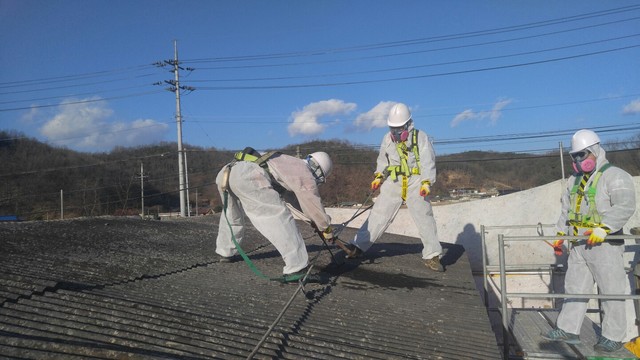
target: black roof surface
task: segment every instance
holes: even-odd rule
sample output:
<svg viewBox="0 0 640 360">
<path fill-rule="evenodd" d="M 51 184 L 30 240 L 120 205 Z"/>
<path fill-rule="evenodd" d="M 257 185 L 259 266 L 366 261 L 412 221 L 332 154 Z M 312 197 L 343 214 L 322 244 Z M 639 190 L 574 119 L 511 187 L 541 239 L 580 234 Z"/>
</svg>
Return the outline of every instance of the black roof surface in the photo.
<svg viewBox="0 0 640 360">
<path fill-rule="evenodd" d="M 0 223 L 0 357 L 31 359 L 63 358 L 154 359 L 237 359 L 252 357 L 260 359 L 501 359 L 501 353 L 480 296 L 475 286 L 467 257 L 461 247 L 444 244 L 446 273 L 432 272 L 422 264 L 420 239 L 386 234 L 360 260 L 344 260 L 344 253 L 330 245 L 332 256 L 308 224 L 299 222 L 315 270 L 323 271 L 329 281 L 324 284 L 307 284 L 302 292 L 297 292 L 298 286 L 262 279 L 244 262 L 220 263 L 214 252 L 219 215 L 195 218 L 159 221 L 109 217 L 41 222 Z M 283 261 L 272 245 L 250 226 L 243 246 L 256 268 L 268 277 L 281 276 Z M 345 228 L 340 237 L 348 240 L 356 231 Z"/>
</svg>

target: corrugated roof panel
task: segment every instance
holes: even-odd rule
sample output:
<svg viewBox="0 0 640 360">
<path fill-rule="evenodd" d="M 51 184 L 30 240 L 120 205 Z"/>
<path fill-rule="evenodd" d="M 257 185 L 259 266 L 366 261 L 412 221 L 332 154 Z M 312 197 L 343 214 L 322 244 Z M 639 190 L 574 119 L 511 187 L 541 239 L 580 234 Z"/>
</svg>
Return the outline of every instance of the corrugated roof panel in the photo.
<svg viewBox="0 0 640 360">
<path fill-rule="evenodd" d="M 298 285 L 285 285 L 263 279 L 254 274 L 244 262 L 218 263 L 214 253 L 217 217 L 173 221 L 149 221 L 109 218 L 46 222 L 0 223 L 3 251 L 0 258 L 0 281 L 22 284 L 19 292 L 6 287 L 0 310 L 0 355 L 29 358 L 83 357 L 122 358 L 178 358 L 182 359 L 245 358 L 255 351 L 255 358 L 314 359 L 499 359 L 501 355 L 486 312 L 475 286 L 466 256 L 457 249 L 450 254 L 446 273 L 436 273 L 426 269 L 420 257 L 421 245 L 417 239 L 386 234 L 362 259 L 345 261 L 342 253 L 332 247 L 333 257 L 307 225 L 299 223 L 315 268 L 327 274 L 329 282 L 324 284 L 306 284 L 305 293 L 294 296 Z M 251 228 L 243 245 L 257 267 L 268 276 L 279 276 L 283 265 L 281 257 L 267 241 Z M 345 239 L 354 233 L 351 228 L 341 233 Z M 290 305 L 275 325 L 275 321 L 292 298 Z"/>
</svg>

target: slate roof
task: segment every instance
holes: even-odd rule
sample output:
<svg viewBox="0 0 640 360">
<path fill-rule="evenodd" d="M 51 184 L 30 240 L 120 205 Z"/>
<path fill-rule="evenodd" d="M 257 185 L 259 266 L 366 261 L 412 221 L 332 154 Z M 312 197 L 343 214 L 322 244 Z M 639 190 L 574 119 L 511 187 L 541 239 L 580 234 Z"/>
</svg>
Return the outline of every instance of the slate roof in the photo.
<svg viewBox="0 0 640 360">
<path fill-rule="evenodd" d="M 0 357 L 26 359 L 73 358 L 128 359 L 245 359 L 251 356 L 263 359 L 501 359 L 501 353 L 480 296 L 475 287 L 467 257 L 461 247 L 444 244 L 448 252 L 443 261 L 447 266 L 447 272 L 436 273 L 426 269 L 420 257 L 421 244 L 418 239 L 387 234 L 360 260 L 344 261 L 344 254 L 331 245 L 333 257 L 308 225 L 299 223 L 315 268 L 330 276 L 327 284 L 307 284 L 303 292 L 297 292 L 298 285 L 286 285 L 260 278 L 244 262 L 220 263 L 214 252 L 218 221 L 217 215 L 197 218 L 155 221 L 112 217 L 43 222 L 0 223 Z M 280 276 L 283 263 L 278 253 L 259 233 L 250 227 L 243 246 L 258 269 L 268 277 Z M 346 239 L 353 236 L 355 230 L 346 228 L 340 236 Z"/>
</svg>

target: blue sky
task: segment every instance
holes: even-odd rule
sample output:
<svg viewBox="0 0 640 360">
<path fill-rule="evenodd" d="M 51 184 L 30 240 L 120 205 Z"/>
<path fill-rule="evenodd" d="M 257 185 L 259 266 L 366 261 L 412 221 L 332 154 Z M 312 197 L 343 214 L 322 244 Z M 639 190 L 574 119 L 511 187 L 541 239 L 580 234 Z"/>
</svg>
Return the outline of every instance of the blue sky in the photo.
<svg viewBox="0 0 640 360">
<path fill-rule="evenodd" d="M 56 146 L 91 152 L 177 140 L 175 94 L 156 83 L 174 79 L 170 68 L 153 65 L 173 58 L 176 39 L 181 67 L 179 85 L 195 89 L 181 92 L 182 138 L 184 144 L 233 150 L 251 146 L 258 149 L 278 148 L 317 139 L 337 139 L 377 148 L 386 130 L 385 118 L 388 108 L 398 101 L 411 107 L 416 127 L 432 136 L 438 154 L 475 150 L 538 152 L 568 145 L 573 131 L 582 128 L 595 128 L 604 140 L 627 139 L 640 132 L 640 4 L 636 1 L 373 1 L 246 1 L 0 0 L 0 85 L 0 129 L 17 131 Z"/>
</svg>

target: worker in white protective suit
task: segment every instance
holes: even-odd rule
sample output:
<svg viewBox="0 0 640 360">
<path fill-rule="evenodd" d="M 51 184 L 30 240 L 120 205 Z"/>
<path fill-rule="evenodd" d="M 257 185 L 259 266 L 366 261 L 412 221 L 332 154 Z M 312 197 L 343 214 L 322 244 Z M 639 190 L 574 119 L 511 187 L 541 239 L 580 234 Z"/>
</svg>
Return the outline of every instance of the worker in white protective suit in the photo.
<svg viewBox="0 0 640 360">
<path fill-rule="evenodd" d="M 308 254 L 301 234 L 297 227 L 288 204 L 305 215 L 323 235 L 325 239 L 330 240 L 334 237 L 330 217 L 326 213 L 321 201 L 318 185 L 325 182 L 332 169 L 332 162 L 328 154 L 321 152 L 312 153 L 305 159 L 272 152 L 262 156 L 249 147 L 242 152 L 237 153 L 233 162 L 225 166 L 218 174 L 216 180 L 221 197 L 228 191 L 228 202 L 225 215 L 221 216 L 219 230 L 216 241 L 216 253 L 221 256 L 221 262 L 228 262 L 235 258 L 238 251 L 232 239 L 233 235 L 238 244 L 242 243 L 245 227 L 245 214 L 260 233 L 273 244 L 284 260 L 283 276 L 284 282 L 296 281 L 308 270 Z M 314 282 L 317 278 L 307 277 L 307 282 Z"/>
<path fill-rule="evenodd" d="M 628 279 L 625 272 L 623 258 L 624 240 L 618 239 L 607 240 L 607 235 L 621 235 L 623 227 L 635 212 L 636 208 L 635 190 L 632 177 L 625 171 L 609 164 L 597 134 L 589 130 L 580 130 L 573 135 L 570 154 L 575 172 L 567 182 L 568 186 L 562 198 L 562 210 L 557 225 L 557 235 L 589 236 L 588 239 L 570 242 L 571 249 L 568 259 L 568 267 L 565 277 L 565 292 L 571 294 L 592 294 L 595 282 L 602 294 L 624 294 Z M 626 334 L 627 321 L 624 300 L 602 300 L 603 315 L 602 334 L 593 349 L 603 352 L 612 352 L 621 348 Z M 579 334 L 588 305 L 588 299 L 567 299 L 563 304 L 555 329 L 540 335 L 547 340 L 565 342 L 571 344 L 580 344 Z M 557 255 L 561 255 L 564 240 L 555 240 L 553 245 Z"/>
<path fill-rule="evenodd" d="M 402 204 L 406 204 L 424 246 L 422 256 L 427 267 L 435 271 L 445 271 L 439 260 L 442 250 L 437 234 L 437 230 L 432 208 L 429 198 L 430 188 L 436 181 L 435 153 L 431 142 L 426 133 L 415 129 L 409 108 L 405 104 L 397 103 L 390 110 L 387 121 L 390 131 L 383 138 L 379 152 L 373 181 L 371 187 L 372 191 L 381 190 L 368 217 L 355 236 L 350 245 L 351 253 L 346 257 L 358 257 L 376 242 L 394 220 Z"/>
</svg>

